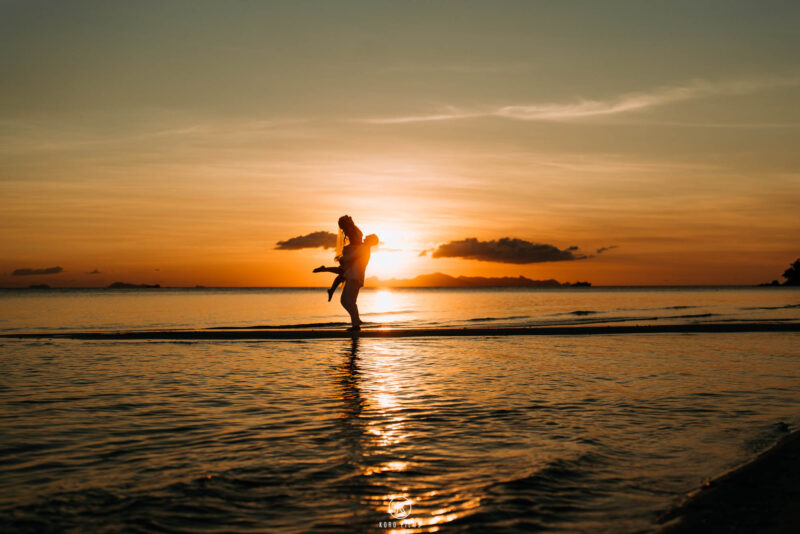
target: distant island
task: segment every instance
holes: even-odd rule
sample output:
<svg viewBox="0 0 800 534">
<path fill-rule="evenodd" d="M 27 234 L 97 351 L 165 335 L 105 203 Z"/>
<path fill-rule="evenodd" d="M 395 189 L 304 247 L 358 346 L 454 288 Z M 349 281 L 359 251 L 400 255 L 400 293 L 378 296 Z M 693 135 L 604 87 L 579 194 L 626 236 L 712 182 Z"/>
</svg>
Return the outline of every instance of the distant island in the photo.
<svg viewBox="0 0 800 534">
<path fill-rule="evenodd" d="M 155 284 L 151 285 L 147 284 L 135 284 L 120 282 L 119 281 L 111 284 L 106 288 L 111 289 L 130 289 L 153 288 L 161 288 L 160 284 Z"/>
<path fill-rule="evenodd" d="M 411 279 L 394 279 L 382 280 L 376 277 L 371 277 L 366 280 L 366 285 L 372 287 L 591 287 L 590 282 L 561 283 L 554 279 L 542 280 L 534 280 L 523 276 L 515 277 L 473 277 L 461 276 L 455 277 L 442 273 L 437 273 L 421 275 Z"/>
</svg>

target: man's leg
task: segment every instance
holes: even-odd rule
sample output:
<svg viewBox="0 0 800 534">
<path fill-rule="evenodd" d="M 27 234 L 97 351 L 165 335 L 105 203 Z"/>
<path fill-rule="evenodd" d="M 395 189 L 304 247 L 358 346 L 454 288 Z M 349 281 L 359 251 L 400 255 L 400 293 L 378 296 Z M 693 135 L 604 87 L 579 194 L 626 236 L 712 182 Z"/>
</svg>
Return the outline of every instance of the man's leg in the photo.
<svg viewBox="0 0 800 534">
<path fill-rule="evenodd" d="M 356 303 L 358 294 L 361 286 L 349 280 L 345 282 L 345 283 L 341 296 L 341 303 L 350 316 L 353 327 L 359 327 L 361 323 L 359 315 L 358 308 Z"/>
</svg>

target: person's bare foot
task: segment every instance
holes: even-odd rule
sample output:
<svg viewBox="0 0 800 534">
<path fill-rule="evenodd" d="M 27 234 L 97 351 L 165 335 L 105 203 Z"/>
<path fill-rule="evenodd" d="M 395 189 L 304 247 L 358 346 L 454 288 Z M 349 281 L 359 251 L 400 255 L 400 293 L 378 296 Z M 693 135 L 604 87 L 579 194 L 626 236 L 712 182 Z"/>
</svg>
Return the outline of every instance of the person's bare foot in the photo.
<svg viewBox="0 0 800 534">
<path fill-rule="evenodd" d="M 315 273 L 323 272 L 325 268 L 325 266 L 324 265 L 314 269 L 313 270 L 312 272 Z"/>
<path fill-rule="evenodd" d="M 349 328 L 345 331 L 352 332 L 357 332 L 361 330 L 360 325 L 354 325 Z"/>
<path fill-rule="evenodd" d="M 327 290 L 328 294 L 328 302 L 330 302 L 335 291 L 334 289 L 329 289 Z"/>
</svg>

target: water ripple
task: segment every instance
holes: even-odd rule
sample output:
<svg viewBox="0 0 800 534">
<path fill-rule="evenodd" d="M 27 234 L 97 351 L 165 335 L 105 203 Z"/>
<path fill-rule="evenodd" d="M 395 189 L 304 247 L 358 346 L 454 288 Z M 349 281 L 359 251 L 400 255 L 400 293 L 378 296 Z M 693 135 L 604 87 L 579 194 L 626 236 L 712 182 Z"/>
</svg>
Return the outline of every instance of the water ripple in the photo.
<svg viewBox="0 0 800 534">
<path fill-rule="evenodd" d="M 797 334 L 702 335 L 698 336 L 607 336 L 596 338 L 425 339 L 255 343 L 217 342 L 196 344 L 68 342 L 45 346 L 29 342 L 6 343 L 2 359 L 6 374 L 1 392 L 0 519 L 5 528 L 23 532 L 112 530 L 116 531 L 225 532 L 386 531 L 379 525 L 411 526 L 415 532 L 544 530 L 589 531 L 648 530 L 654 514 L 681 493 L 766 447 L 782 434 L 778 420 L 796 424 L 800 397 Z M 391 499 L 407 499 L 413 509 L 405 524 L 387 514 Z"/>
</svg>

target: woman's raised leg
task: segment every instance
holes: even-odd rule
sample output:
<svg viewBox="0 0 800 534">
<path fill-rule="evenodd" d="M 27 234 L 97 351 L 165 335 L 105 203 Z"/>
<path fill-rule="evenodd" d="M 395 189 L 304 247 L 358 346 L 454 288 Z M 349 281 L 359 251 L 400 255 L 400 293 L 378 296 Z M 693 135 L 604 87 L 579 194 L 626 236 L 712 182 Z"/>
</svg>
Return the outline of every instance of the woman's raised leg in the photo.
<svg viewBox="0 0 800 534">
<path fill-rule="evenodd" d="M 337 274 L 341 274 L 345 271 L 340 267 L 332 267 L 321 266 L 312 270 L 312 272 L 316 273 L 323 272 L 328 272 Z"/>
</svg>

